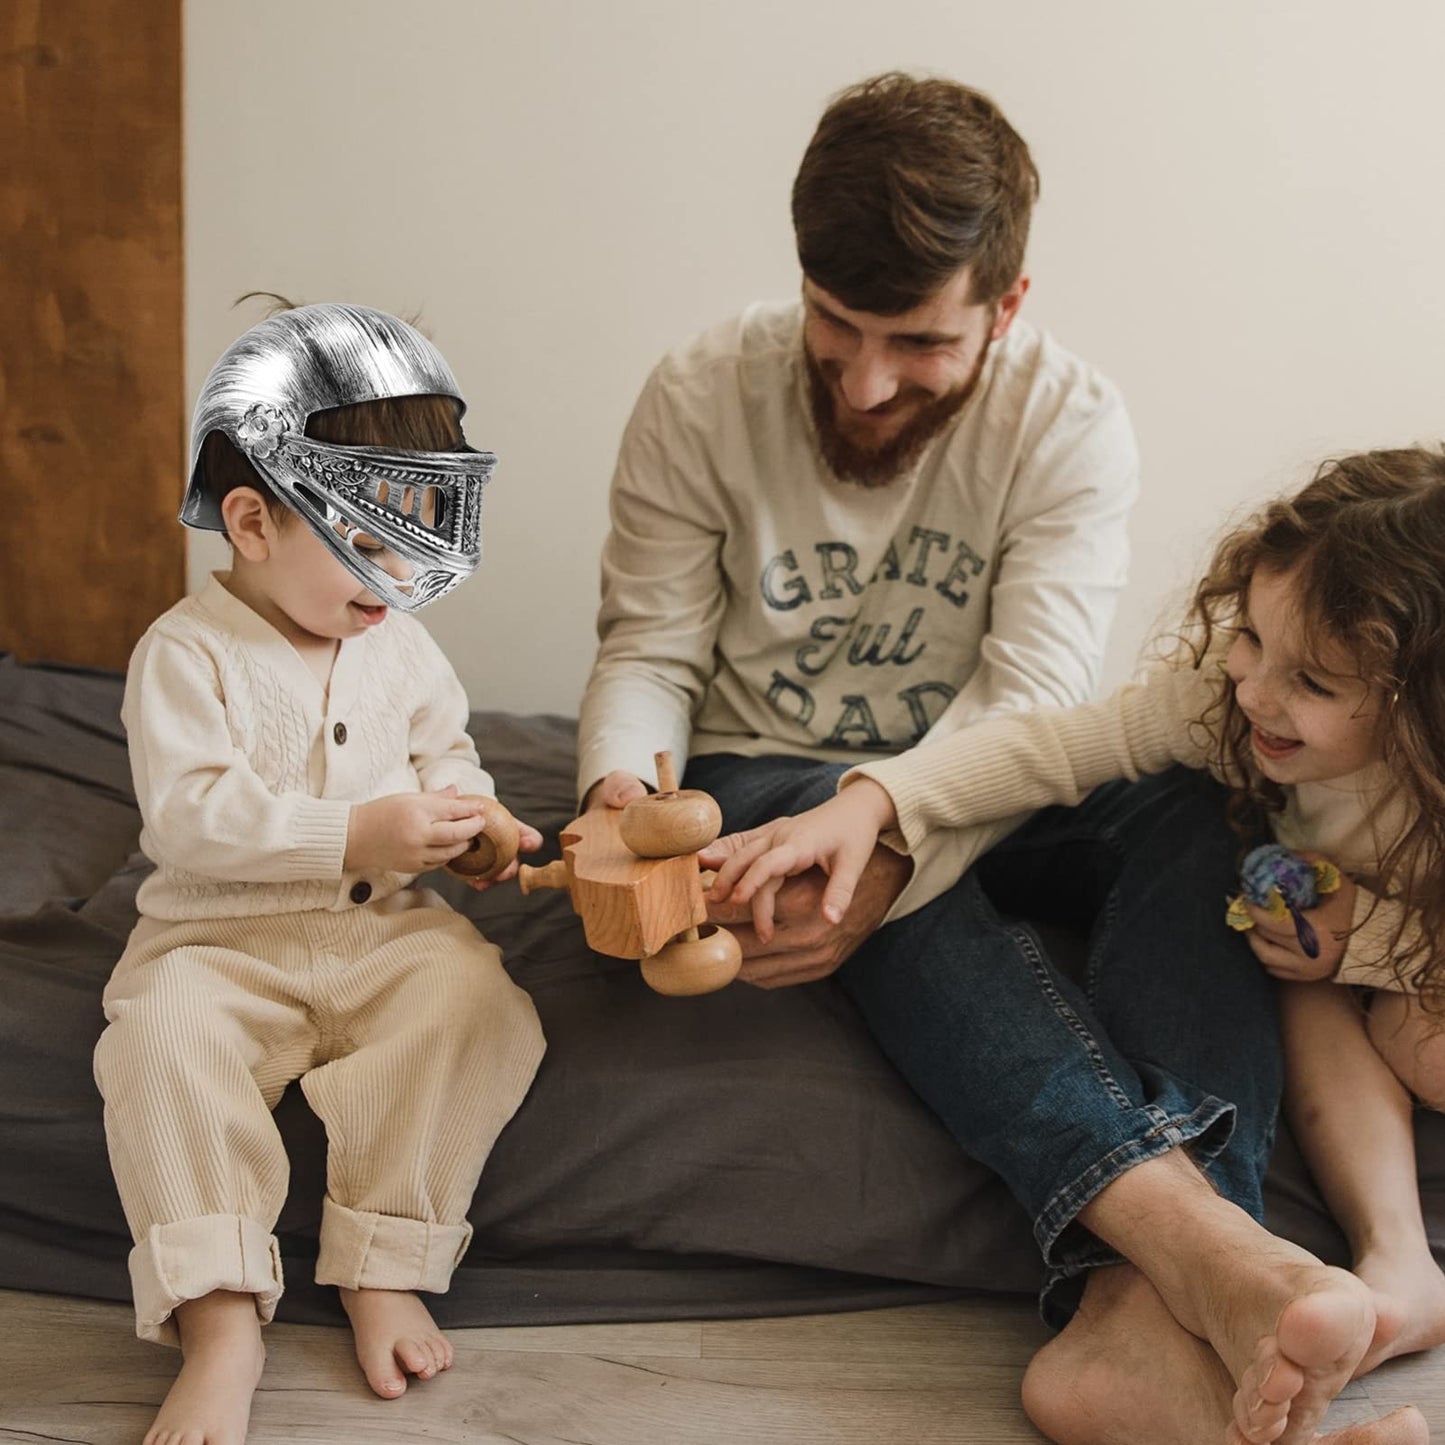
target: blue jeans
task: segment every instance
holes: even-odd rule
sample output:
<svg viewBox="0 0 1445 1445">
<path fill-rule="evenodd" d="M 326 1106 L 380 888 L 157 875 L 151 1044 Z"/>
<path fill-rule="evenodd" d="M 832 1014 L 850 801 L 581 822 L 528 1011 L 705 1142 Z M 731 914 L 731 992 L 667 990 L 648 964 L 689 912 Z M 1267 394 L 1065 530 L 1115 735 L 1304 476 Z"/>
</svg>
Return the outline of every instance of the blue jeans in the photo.
<svg viewBox="0 0 1445 1445">
<path fill-rule="evenodd" d="M 1274 986 L 1241 937 L 1224 926 L 1225 900 L 1237 889 L 1238 841 L 1225 824 L 1226 789 L 1204 773 L 1177 768 L 1143 780 L 1105 785 L 1076 807 L 1043 809 L 932 903 L 872 934 L 836 974 L 889 1058 L 970 1155 L 999 1174 L 1028 1213 L 1044 1263 L 1043 1316 L 1059 1327 L 1076 1307 L 1086 1270 L 1120 1258 L 1076 1221 L 1080 1209 L 1129 1168 L 1184 1145 L 1222 1195 L 1262 1219 L 1262 1181 L 1272 1148 L 1282 1076 Z M 713 755 L 691 761 L 685 782 L 715 795 L 730 832 L 809 807 L 832 795 L 842 767 L 798 758 Z M 1066 970 L 1052 957 L 1035 924 L 1061 925 L 1085 939 L 1083 967 Z"/>
</svg>

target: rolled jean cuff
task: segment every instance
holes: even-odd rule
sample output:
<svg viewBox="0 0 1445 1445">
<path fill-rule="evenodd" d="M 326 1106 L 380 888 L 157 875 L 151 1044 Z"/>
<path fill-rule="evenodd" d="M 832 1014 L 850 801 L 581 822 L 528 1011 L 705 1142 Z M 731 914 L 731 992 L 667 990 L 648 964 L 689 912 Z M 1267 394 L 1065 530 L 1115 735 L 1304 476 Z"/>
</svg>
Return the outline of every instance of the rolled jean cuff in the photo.
<svg viewBox="0 0 1445 1445">
<path fill-rule="evenodd" d="M 1157 1116 L 1157 1122 L 1140 1137 L 1121 1144 L 1056 1192 L 1035 1221 L 1034 1234 L 1046 1267 L 1046 1281 L 1041 1296 L 1041 1313 L 1046 1322 L 1057 1328 L 1068 1321 L 1076 1307 L 1079 1291 L 1059 1288 L 1092 1268 L 1121 1261 L 1121 1257 L 1077 1222 L 1077 1216 L 1101 1191 L 1131 1169 L 1180 1147 L 1186 1147 L 1202 1169 L 1227 1146 L 1237 1119 L 1234 1105 L 1208 1095 L 1189 1114 L 1168 1114 L 1154 1106 L 1145 1106 L 1148 1112 Z"/>
<path fill-rule="evenodd" d="M 261 1324 L 270 1323 L 284 1287 L 280 1251 L 274 1234 L 253 1220 L 237 1215 L 211 1215 L 153 1226 L 129 1253 L 129 1268 L 136 1313 L 136 1328 L 139 1338 L 173 1346 L 181 1344 L 172 1312 L 180 1305 L 218 1290 L 252 1294 Z"/>
<path fill-rule="evenodd" d="M 324 1199 L 315 1282 L 350 1289 L 382 1289 L 444 1293 L 473 1235 L 471 1224 L 449 1225 L 349 1209 L 328 1197 Z"/>
</svg>

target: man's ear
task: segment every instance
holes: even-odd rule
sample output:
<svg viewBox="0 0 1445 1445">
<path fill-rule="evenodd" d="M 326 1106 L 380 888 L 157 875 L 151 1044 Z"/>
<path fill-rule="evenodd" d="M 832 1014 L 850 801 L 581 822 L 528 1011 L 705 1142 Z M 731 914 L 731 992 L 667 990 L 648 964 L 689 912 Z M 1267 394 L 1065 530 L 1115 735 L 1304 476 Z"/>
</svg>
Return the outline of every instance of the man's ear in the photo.
<svg viewBox="0 0 1445 1445">
<path fill-rule="evenodd" d="M 227 534 L 237 552 L 249 562 L 262 562 L 268 558 L 276 529 L 265 499 L 259 491 L 252 487 L 240 486 L 232 489 L 222 500 L 221 511 Z"/>
<path fill-rule="evenodd" d="M 1022 273 L 1012 285 L 995 303 L 995 316 L 989 340 L 996 341 L 1002 338 L 1009 328 L 1017 315 L 1030 285 L 1030 278 Z"/>
</svg>

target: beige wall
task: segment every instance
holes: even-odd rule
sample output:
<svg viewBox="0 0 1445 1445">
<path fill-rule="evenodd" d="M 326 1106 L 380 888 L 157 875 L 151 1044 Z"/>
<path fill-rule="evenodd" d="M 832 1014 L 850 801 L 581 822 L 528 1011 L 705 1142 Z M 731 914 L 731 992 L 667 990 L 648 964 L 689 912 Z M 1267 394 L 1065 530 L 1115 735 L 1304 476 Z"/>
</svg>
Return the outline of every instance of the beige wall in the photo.
<svg viewBox="0 0 1445 1445">
<path fill-rule="evenodd" d="M 469 435 L 502 457 L 484 512 L 485 561 L 475 579 L 424 614 L 480 707 L 573 712 L 589 665 L 606 486 L 620 430 L 647 370 L 663 350 L 752 298 L 790 295 L 798 285 L 786 207 L 791 175 L 826 96 L 857 77 L 894 66 L 944 71 L 992 92 L 1031 144 L 1043 176 L 1026 313 L 1116 379 L 1129 401 L 1146 464 L 1130 586 L 1114 633 L 1107 682 L 1122 680 L 1151 621 L 1191 573 L 1228 510 L 1299 478 L 1328 451 L 1445 437 L 1445 7 L 1428 0 L 1184 4 L 1179 0 L 889 0 L 607 0 L 412 0 L 187 0 L 187 374 L 192 398 L 213 358 L 260 313 L 230 304 L 241 291 L 268 287 L 304 300 L 346 299 L 417 314 L 449 358 L 471 403 Z M 192 546 L 192 579 L 224 554 L 201 538 Z"/>
</svg>

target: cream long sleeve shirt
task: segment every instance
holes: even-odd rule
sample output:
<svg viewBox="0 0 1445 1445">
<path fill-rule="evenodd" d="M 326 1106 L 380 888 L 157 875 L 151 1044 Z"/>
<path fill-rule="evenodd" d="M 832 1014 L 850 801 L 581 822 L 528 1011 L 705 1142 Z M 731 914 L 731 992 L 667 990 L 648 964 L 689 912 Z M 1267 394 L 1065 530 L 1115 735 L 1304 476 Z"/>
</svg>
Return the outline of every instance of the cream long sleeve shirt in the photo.
<svg viewBox="0 0 1445 1445">
<path fill-rule="evenodd" d="M 409 875 L 346 873 L 343 866 L 351 805 L 400 792 L 434 791 L 454 783 L 461 794 L 495 795 L 467 731 L 468 700 L 448 661 L 419 621 L 392 611 L 381 625 L 339 644 L 328 692 L 285 638 L 213 577 L 199 594 L 179 602 L 152 625 L 131 655 L 122 710 L 142 822 L 141 848 L 158 865 L 137 894 L 142 916 L 169 921 L 355 907 L 353 890 L 374 901 L 410 884 Z"/>
<path fill-rule="evenodd" d="M 1213 738 L 1203 721 L 1226 683 L 1221 658 L 1210 655 L 1200 669 L 1162 664 L 1100 702 L 991 719 L 931 746 L 849 771 L 840 787 L 866 775 L 885 788 L 893 800 L 899 823 L 883 840 L 905 854 L 924 844 L 934 829 L 973 830 L 972 859 L 1033 810 L 1052 805 L 1076 805 L 1101 783 L 1159 772 L 1175 764 L 1215 771 Z M 1389 966 L 1390 948 L 1402 924 L 1413 930 L 1399 903 L 1371 892 L 1381 856 L 1408 822 L 1408 807 L 1381 763 L 1349 776 L 1285 787 L 1286 807 L 1271 819 L 1276 839 L 1290 848 L 1322 853 L 1359 881 L 1352 934 L 1336 980 L 1398 990 L 1404 987 Z"/>
<path fill-rule="evenodd" d="M 679 765 L 689 753 L 798 754 L 836 762 L 904 751 L 997 712 L 1081 701 L 1097 686 L 1108 627 L 1127 571 L 1127 518 L 1137 492 L 1138 454 L 1124 406 L 1113 386 L 1042 333 L 1019 321 L 990 351 L 975 395 L 905 477 L 877 489 L 837 481 L 820 460 L 809 407 L 799 304 L 758 305 L 663 360 L 644 387 L 621 444 L 611 495 L 612 527 L 603 552 L 600 646 L 580 711 L 579 794 L 615 768 L 652 780 L 654 752 L 668 747 Z M 917 850 L 913 877 L 890 918 L 925 904 L 959 875 L 975 835 L 944 828 Z"/>
</svg>

